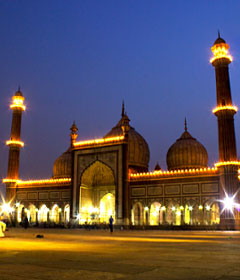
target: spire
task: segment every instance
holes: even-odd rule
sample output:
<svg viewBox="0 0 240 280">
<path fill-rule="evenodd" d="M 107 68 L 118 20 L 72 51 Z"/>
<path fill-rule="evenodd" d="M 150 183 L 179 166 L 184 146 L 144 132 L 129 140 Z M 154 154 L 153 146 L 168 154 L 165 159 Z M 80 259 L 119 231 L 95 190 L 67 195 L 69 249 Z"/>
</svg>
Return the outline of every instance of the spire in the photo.
<svg viewBox="0 0 240 280">
<path fill-rule="evenodd" d="M 155 165 L 154 171 L 160 171 L 161 169 L 161 168 L 158 162 L 157 161 L 156 167 Z"/>
<path fill-rule="evenodd" d="M 187 121 L 185 116 L 185 123 L 184 124 L 185 128 L 184 128 L 186 132 L 187 130 Z"/>
<path fill-rule="evenodd" d="M 75 121 L 74 121 L 70 129 L 72 133 L 72 134 L 76 134 L 78 130 L 77 126 L 76 125 Z"/>
<path fill-rule="evenodd" d="M 73 124 L 70 129 L 71 131 L 70 138 L 71 136 L 71 147 L 73 147 L 73 145 L 76 141 L 78 134 L 77 135 L 78 129 L 76 125 L 74 120 Z"/>
<path fill-rule="evenodd" d="M 121 116 L 123 117 L 125 114 L 125 108 L 124 99 L 122 102 L 122 112 Z"/>
<path fill-rule="evenodd" d="M 218 38 L 220 38 L 220 32 L 218 28 Z"/>
</svg>

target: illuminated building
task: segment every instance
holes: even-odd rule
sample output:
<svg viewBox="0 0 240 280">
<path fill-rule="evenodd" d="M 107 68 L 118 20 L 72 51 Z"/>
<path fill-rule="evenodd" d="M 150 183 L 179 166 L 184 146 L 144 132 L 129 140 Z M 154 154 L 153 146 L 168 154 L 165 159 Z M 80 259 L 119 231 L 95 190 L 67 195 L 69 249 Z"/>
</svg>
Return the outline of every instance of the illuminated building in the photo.
<svg viewBox="0 0 240 280">
<path fill-rule="evenodd" d="M 56 160 L 53 167 L 53 178 L 27 181 L 19 178 L 19 158 L 20 148 L 24 146 L 20 139 L 21 115 L 25 109 L 24 99 L 20 90 L 16 93 L 10 106 L 13 111 L 11 138 L 6 143 L 9 147 L 9 158 L 8 173 L 4 183 L 6 183 L 7 202 L 14 198 L 17 218 L 19 222 L 24 212 L 32 222 L 58 222 L 95 223 L 101 223 L 108 222 L 110 215 L 114 217 L 115 223 L 121 225 L 148 226 L 171 225 L 208 226 L 220 224 L 221 227 L 233 228 L 238 225 L 239 215 L 235 208 L 239 201 L 239 196 L 235 194 L 239 188 L 238 169 L 240 164 L 237 157 L 233 115 L 237 112 L 237 107 L 232 105 L 228 68 L 232 58 L 228 52 L 229 46 L 219 35 L 212 48 L 213 57 L 210 61 L 215 68 L 216 78 L 217 106 L 213 111 L 218 120 L 219 159 L 213 168 L 208 166 L 208 154 L 204 146 L 192 136 L 188 130 L 186 120 L 183 133 L 169 148 L 166 159 L 168 168 L 165 172 L 157 163 L 154 171 L 148 171 L 148 165 L 150 156 L 148 144 L 145 140 L 131 125 L 123 104 L 121 118 L 117 124 L 103 138 L 77 142 L 78 130 L 76 123 L 72 123 L 69 148 L 60 156 Z"/>
</svg>

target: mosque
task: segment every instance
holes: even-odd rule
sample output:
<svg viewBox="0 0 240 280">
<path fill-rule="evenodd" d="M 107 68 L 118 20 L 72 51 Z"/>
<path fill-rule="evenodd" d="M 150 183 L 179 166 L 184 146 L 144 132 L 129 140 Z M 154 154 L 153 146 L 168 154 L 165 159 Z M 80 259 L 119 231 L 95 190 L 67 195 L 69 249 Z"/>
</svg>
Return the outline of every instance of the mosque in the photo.
<svg viewBox="0 0 240 280">
<path fill-rule="evenodd" d="M 24 213 L 32 223 L 51 222 L 55 223 L 72 222 L 81 224 L 90 223 L 108 223 L 109 217 L 113 216 L 116 225 L 137 226 L 146 225 L 150 226 L 171 225 L 207 226 L 216 225 L 223 228 L 238 228 L 240 219 L 238 170 L 240 163 L 237 158 L 234 122 L 234 115 L 238 108 L 232 105 L 228 66 L 233 61 L 228 52 L 229 46 L 219 35 L 211 49 L 213 53 L 212 64 L 215 69 L 217 105 L 213 112 L 217 118 L 218 124 L 218 135 L 219 161 L 213 168 L 208 166 L 208 154 L 204 146 L 188 132 L 186 121 L 185 128 L 182 134 L 170 147 L 166 155 L 167 171 L 162 171 L 158 163 L 152 173 L 148 169 L 150 155 L 148 145 L 144 138 L 131 125 L 123 104 L 120 121 L 101 139 L 96 139 L 85 141 L 77 141 L 78 129 L 74 122 L 71 128 L 69 148 L 57 158 L 54 164 L 52 177 L 48 179 L 24 181 L 19 178 L 19 162 L 20 150 L 24 144 L 21 140 L 21 123 L 22 113 L 25 109 L 23 93 L 19 90 L 13 95 L 11 107 L 13 114 L 10 140 L 5 143 L 9 146 L 8 175 L 3 181 L 6 185 L 6 201 L 14 207 L 16 220 L 20 223 Z"/>
</svg>

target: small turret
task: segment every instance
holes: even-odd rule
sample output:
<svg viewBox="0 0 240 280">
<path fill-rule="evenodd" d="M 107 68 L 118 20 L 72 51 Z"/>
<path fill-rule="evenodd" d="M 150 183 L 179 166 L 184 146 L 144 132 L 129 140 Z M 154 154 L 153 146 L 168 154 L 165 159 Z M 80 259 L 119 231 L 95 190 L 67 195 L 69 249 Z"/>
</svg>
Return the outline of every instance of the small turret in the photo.
<svg viewBox="0 0 240 280">
<path fill-rule="evenodd" d="M 76 141 L 78 134 L 77 135 L 78 130 L 77 125 L 76 127 L 75 121 L 74 121 L 70 129 L 71 131 L 70 138 L 71 136 L 71 147 L 73 147 L 73 146 Z"/>
</svg>

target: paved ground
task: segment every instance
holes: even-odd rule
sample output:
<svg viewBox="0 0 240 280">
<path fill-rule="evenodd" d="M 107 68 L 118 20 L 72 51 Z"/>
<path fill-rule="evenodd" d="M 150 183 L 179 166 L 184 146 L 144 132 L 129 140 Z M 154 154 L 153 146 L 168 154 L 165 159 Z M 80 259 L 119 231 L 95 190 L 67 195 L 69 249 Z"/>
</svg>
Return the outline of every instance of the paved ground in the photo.
<svg viewBox="0 0 240 280">
<path fill-rule="evenodd" d="M 7 232 L 6 238 L 0 238 L 0 280 L 13 279 L 46 279 L 50 280 L 54 279 L 107 280 L 117 279 L 128 280 L 132 279 L 145 280 L 193 279 L 206 280 L 210 279 L 227 280 L 240 280 L 240 232 L 214 232 L 132 231 L 116 231 L 111 236 L 109 232 L 103 231 L 34 229 L 15 229 Z M 34 237 L 39 233 L 44 235 L 44 239 L 38 239 Z"/>
</svg>

